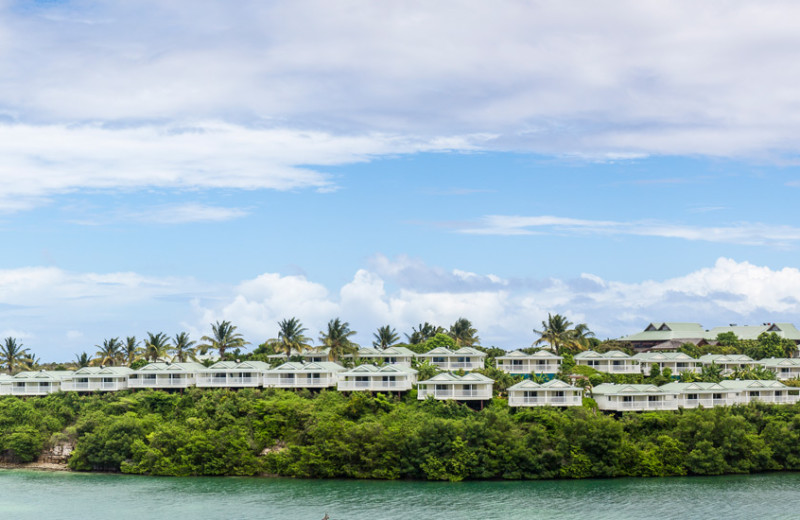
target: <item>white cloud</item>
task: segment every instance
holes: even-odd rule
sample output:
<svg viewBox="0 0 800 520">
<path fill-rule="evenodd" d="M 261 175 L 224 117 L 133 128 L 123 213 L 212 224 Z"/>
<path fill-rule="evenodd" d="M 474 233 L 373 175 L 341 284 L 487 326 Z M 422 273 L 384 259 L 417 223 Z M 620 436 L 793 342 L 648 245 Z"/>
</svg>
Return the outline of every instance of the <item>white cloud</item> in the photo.
<svg viewBox="0 0 800 520">
<path fill-rule="evenodd" d="M 171 224 L 201 222 L 215 222 L 231 220 L 246 216 L 248 212 L 244 210 L 240 209 L 189 203 L 172 206 L 161 206 L 152 208 L 148 211 L 130 214 L 126 217 L 145 222 L 149 222 Z"/>
<path fill-rule="evenodd" d="M 459 233 L 485 235 L 533 235 L 538 234 L 583 235 L 589 234 L 650 236 L 666 238 L 677 238 L 686 240 L 761 246 L 768 246 L 784 248 L 796 244 L 800 239 L 800 228 L 790 226 L 743 222 L 728 226 L 692 226 L 652 221 L 622 222 L 578 219 L 548 216 L 522 216 L 490 215 L 482 218 L 475 224 L 461 224 L 456 229 Z"/>
<path fill-rule="evenodd" d="M 742 157 L 797 152 L 796 87 L 800 72 L 793 64 L 800 39 L 794 20 L 800 18 L 800 6 L 788 0 L 752 3 L 728 1 L 700 5 L 687 0 L 664 3 L 625 1 L 612 4 L 592 2 L 435 2 L 385 3 L 381 2 L 300 0 L 288 3 L 238 2 L 153 2 L 89 4 L 57 3 L 22 10 L 9 3 L 0 8 L 0 66 L 5 73 L 0 89 L 0 107 L 13 120 L 40 123 L 210 120 L 327 131 L 338 135 L 381 133 L 424 136 L 431 142 L 443 136 L 477 132 L 497 135 L 495 147 L 624 158 L 652 154 L 698 154 Z"/>
</svg>

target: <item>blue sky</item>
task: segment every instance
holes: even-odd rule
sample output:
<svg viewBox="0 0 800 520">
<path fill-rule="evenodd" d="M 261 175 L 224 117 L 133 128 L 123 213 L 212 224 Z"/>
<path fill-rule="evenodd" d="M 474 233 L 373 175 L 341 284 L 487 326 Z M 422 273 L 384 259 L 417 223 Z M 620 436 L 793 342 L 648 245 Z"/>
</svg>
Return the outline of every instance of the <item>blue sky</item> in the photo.
<svg viewBox="0 0 800 520">
<path fill-rule="evenodd" d="M 628 334 L 655 320 L 698 321 L 707 326 L 795 320 L 800 307 L 797 139 L 800 72 L 793 53 L 800 42 L 798 7 L 791 2 L 697 4 L 691 2 L 539 5 L 515 1 L 491 3 L 259 2 L 142 2 L 124 5 L 90 2 L 5 2 L 0 2 L 0 234 L 6 247 L 0 261 L 0 334 L 15 336 L 45 360 L 67 360 L 110 337 L 188 331 L 197 339 L 215 320 L 230 319 L 254 345 L 276 334 L 278 319 L 297 315 L 315 338 L 330 318 L 342 317 L 368 345 L 377 326 L 389 323 L 404 333 L 423 320 L 445 325 L 464 315 L 476 324 L 484 344 L 511 349 L 530 344 L 548 311 L 587 323 L 602 338 Z"/>
</svg>

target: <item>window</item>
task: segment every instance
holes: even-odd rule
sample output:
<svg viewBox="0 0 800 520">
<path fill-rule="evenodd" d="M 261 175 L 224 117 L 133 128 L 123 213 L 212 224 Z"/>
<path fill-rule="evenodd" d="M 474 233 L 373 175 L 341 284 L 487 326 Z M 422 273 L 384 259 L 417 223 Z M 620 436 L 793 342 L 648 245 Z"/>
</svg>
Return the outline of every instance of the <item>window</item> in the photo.
<svg viewBox="0 0 800 520">
<path fill-rule="evenodd" d="M 719 399 L 723 399 L 723 394 L 719 393 L 714 393 L 713 395 L 712 393 L 712 398 L 716 400 Z"/>
<path fill-rule="evenodd" d="M 446 361 L 444 357 L 433 357 L 432 360 L 433 363 L 445 363 Z"/>
<path fill-rule="evenodd" d="M 660 400 L 660 396 L 651 395 L 649 396 L 648 397 L 648 401 L 651 402 L 657 402 Z"/>
<path fill-rule="evenodd" d="M 626 403 L 628 403 L 633 402 L 633 396 L 622 396 L 622 401 Z"/>
<path fill-rule="evenodd" d="M 689 400 L 697 400 L 698 398 L 698 394 L 694 393 L 696 394 L 687 394 L 686 398 Z"/>
<path fill-rule="evenodd" d="M 512 360 L 512 366 L 518 367 L 523 365 L 522 360 L 517 359 L 513 359 L 515 360 Z"/>
<path fill-rule="evenodd" d="M 749 391 L 749 396 L 752 397 L 758 397 L 760 396 L 760 392 L 758 391 L 751 391 L 750 393 Z"/>
<path fill-rule="evenodd" d="M 600 365 L 600 364 L 599 360 L 589 360 L 588 362 L 588 366 L 595 367 Z"/>
</svg>

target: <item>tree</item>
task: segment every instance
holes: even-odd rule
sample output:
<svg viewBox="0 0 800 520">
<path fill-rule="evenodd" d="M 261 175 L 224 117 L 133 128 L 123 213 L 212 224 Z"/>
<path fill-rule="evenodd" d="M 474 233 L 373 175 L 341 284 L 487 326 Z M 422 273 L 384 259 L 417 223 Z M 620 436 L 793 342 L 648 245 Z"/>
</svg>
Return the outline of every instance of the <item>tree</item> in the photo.
<svg viewBox="0 0 800 520">
<path fill-rule="evenodd" d="M 118 337 L 114 337 L 109 339 L 104 340 L 102 345 L 95 345 L 98 350 L 96 353 L 97 359 L 101 365 L 107 365 L 114 366 L 119 361 L 121 361 L 123 354 L 122 348 L 123 346 Z"/>
<path fill-rule="evenodd" d="M 141 353 L 141 349 L 137 340 L 135 336 L 128 336 L 125 341 L 122 348 L 124 361 L 126 365 L 131 366 L 136 360 L 140 358 Z"/>
<path fill-rule="evenodd" d="M 205 342 L 197 346 L 204 353 L 210 349 L 218 350 L 220 358 L 223 358 L 226 350 L 243 347 L 249 343 L 244 340 L 242 334 L 236 332 L 237 327 L 233 325 L 228 320 L 218 321 L 211 325 L 212 329 L 212 336 L 202 336 L 201 341 Z"/>
<path fill-rule="evenodd" d="M 450 336 L 454 339 L 457 347 L 466 346 L 471 346 L 480 342 L 479 338 L 477 335 L 477 329 L 473 328 L 471 323 L 467 318 L 460 317 L 450 328 L 448 334 Z"/>
<path fill-rule="evenodd" d="M 166 356 L 169 346 L 169 339 L 165 333 L 161 332 L 154 334 L 150 332 L 147 332 L 148 338 L 144 340 L 144 357 L 152 362 L 156 362 L 161 358 Z"/>
<path fill-rule="evenodd" d="M 445 331 L 442 327 L 436 326 L 435 326 L 427 322 L 421 324 L 416 328 L 412 327 L 412 335 L 405 334 L 409 344 L 420 344 L 440 333 L 444 333 Z"/>
<path fill-rule="evenodd" d="M 30 356 L 29 349 L 23 347 L 22 343 L 17 343 L 16 339 L 8 336 L 0 347 L 0 366 L 4 367 L 10 375 L 21 365 L 23 365 Z"/>
<path fill-rule="evenodd" d="M 191 341 L 187 332 L 181 332 L 175 336 L 173 345 L 169 350 L 173 355 L 173 361 L 184 362 L 189 359 L 197 361 L 196 350 L 193 346 L 197 343 L 195 341 Z"/>
<path fill-rule="evenodd" d="M 532 346 L 536 346 L 545 343 L 549 344 L 553 350 L 560 354 L 564 352 L 574 353 L 586 349 L 589 343 L 589 339 L 594 335 L 589 329 L 586 324 L 579 324 L 573 328 L 571 328 L 573 324 L 565 317 L 559 314 L 552 315 L 548 313 L 548 321 L 542 321 L 542 331 L 534 329 L 534 333 L 540 335 L 539 339 L 534 342 Z"/>
<path fill-rule="evenodd" d="M 701 370 L 700 376 L 700 380 L 704 382 L 708 382 L 717 383 L 722 380 L 722 367 L 713 362 L 709 365 L 704 365 Z"/>
<path fill-rule="evenodd" d="M 338 359 L 343 355 L 355 353 L 358 350 L 359 346 L 348 339 L 357 333 L 351 330 L 348 322 L 342 322 L 338 317 L 329 321 L 327 327 L 327 331 L 320 333 L 320 340 L 324 346 L 329 349 L 329 360 L 334 361 Z"/>
<path fill-rule="evenodd" d="M 279 327 L 278 338 L 266 342 L 276 351 L 285 353 L 288 358 L 300 352 L 311 348 L 310 339 L 303 334 L 307 330 L 295 316 L 291 318 L 282 320 L 278 323 Z"/>
<path fill-rule="evenodd" d="M 89 366 L 91 359 L 88 353 L 84 352 L 79 355 L 74 356 L 76 360 L 75 362 L 78 368 L 83 368 Z"/>
<path fill-rule="evenodd" d="M 376 338 L 373 342 L 373 347 L 384 349 L 397 343 L 400 339 L 395 329 L 388 325 L 386 325 L 378 328 L 376 333 L 372 335 Z"/>
</svg>

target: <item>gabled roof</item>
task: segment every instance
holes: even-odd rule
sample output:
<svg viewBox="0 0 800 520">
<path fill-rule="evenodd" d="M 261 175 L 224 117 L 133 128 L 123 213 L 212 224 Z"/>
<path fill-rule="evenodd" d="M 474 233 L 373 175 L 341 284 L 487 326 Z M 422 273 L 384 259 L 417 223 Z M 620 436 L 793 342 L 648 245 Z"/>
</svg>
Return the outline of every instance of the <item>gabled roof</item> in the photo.
<svg viewBox="0 0 800 520">
<path fill-rule="evenodd" d="M 160 362 L 151 363 L 135 371 L 136 373 L 145 372 L 186 372 L 190 373 L 205 370 L 205 366 L 199 363 L 193 362 L 178 362 L 176 363 Z"/>
<path fill-rule="evenodd" d="M 375 348 L 367 347 L 361 347 L 353 354 L 348 354 L 342 357 L 348 358 L 357 357 L 382 357 L 382 351 Z"/>
<path fill-rule="evenodd" d="M 705 363 L 715 363 L 719 364 L 726 363 L 756 363 L 753 359 L 746 355 L 742 354 L 731 354 L 727 355 L 721 354 L 708 354 L 700 356 L 699 360 Z"/>
<path fill-rule="evenodd" d="M 732 332 L 740 339 L 757 339 L 760 334 L 765 332 L 769 333 L 774 332 L 781 337 L 796 341 L 800 341 L 800 331 L 791 323 L 770 323 L 759 325 L 753 325 L 718 327 L 712 328 L 709 332 L 715 339 L 719 333 Z"/>
<path fill-rule="evenodd" d="M 261 361 L 251 361 L 250 360 L 241 362 L 231 361 L 220 361 L 207 368 L 206 371 L 231 370 L 231 369 L 238 370 L 247 370 L 264 371 L 270 369 L 270 365 Z"/>
<path fill-rule="evenodd" d="M 618 394 L 635 395 L 673 393 L 668 391 L 663 391 L 657 386 L 650 384 L 622 384 L 604 383 L 591 389 L 593 394 L 605 395 Z"/>
<path fill-rule="evenodd" d="M 329 372 L 339 372 L 345 370 L 345 368 L 337 363 L 324 361 L 320 362 L 310 362 L 306 363 L 290 362 L 285 363 L 275 368 L 265 371 L 268 373 L 284 373 Z"/>
<path fill-rule="evenodd" d="M 95 373 L 98 375 L 116 375 L 120 376 L 127 375 L 134 372 L 134 370 L 128 367 L 118 366 L 109 366 L 107 367 L 103 367 Z"/>
<path fill-rule="evenodd" d="M 445 347 L 437 347 L 425 353 L 416 355 L 419 357 L 446 356 L 453 356 L 454 352 L 449 349 Z"/>
<path fill-rule="evenodd" d="M 517 350 L 509 353 L 505 355 L 496 357 L 496 359 L 504 360 L 507 359 L 547 359 L 560 360 L 564 358 L 544 349 L 536 351 L 534 354 L 530 354 Z"/>
<path fill-rule="evenodd" d="M 527 379 L 508 388 L 508 390 L 542 390 L 546 389 L 561 390 L 578 390 L 582 391 L 584 389 L 569 384 L 557 379 L 553 379 L 545 383 L 538 383 L 532 380 Z"/>
<path fill-rule="evenodd" d="M 402 366 L 392 365 L 385 365 L 380 367 L 370 364 L 363 364 L 341 373 L 343 376 L 347 375 L 370 374 L 382 375 L 389 374 L 414 374 L 418 372 L 411 368 Z"/>
<path fill-rule="evenodd" d="M 464 355 L 473 356 L 486 357 L 486 353 L 483 352 L 474 348 L 465 346 L 454 351 L 454 354 L 461 356 L 466 356 Z"/>
<path fill-rule="evenodd" d="M 431 382 L 432 383 L 493 383 L 493 380 L 479 373 L 468 373 L 463 376 L 459 376 L 449 372 L 442 372 L 425 381 L 419 382 L 422 384 Z"/>
<path fill-rule="evenodd" d="M 765 389 L 774 389 L 779 390 L 788 389 L 790 388 L 778 381 L 774 380 L 722 380 L 719 384 L 725 388 L 736 389 L 750 389 L 754 390 Z"/>
<path fill-rule="evenodd" d="M 611 350 L 607 352 L 601 354 L 594 351 L 588 350 L 580 353 L 574 356 L 574 359 L 632 359 L 632 357 L 626 353 L 618 350 Z"/>
<path fill-rule="evenodd" d="M 417 354 L 405 347 L 394 346 L 390 346 L 383 350 L 381 355 L 385 356 L 412 357 L 413 357 Z"/>
<path fill-rule="evenodd" d="M 724 391 L 726 388 L 716 383 L 708 382 L 691 382 L 687 383 L 679 382 L 673 382 L 661 386 L 661 390 L 675 391 L 680 393 L 684 393 L 694 391 L 701 392 Z"/>
<path fill-rule="evenodd" d="M 682 352 L 645 352 L 636 354 L 632 357 L 641 361 L 655 362 L 662 361 L 698 361 L 698 360 Z"/>
<path fill-rule="evenodd" d="M 800 366 L 800 358 L 770 358 L 766 359 L 763 359 L 757 362 L 768 368 L 771 367 L 777 368 L 782 367 L 793 367 Z"/>
<path fill-rule="evenodd" d="M 73 376 L 75 372 L 73 371 L 51 371 L 42 370 L 38 371 L 29 371 L 21 372 L 13 376 L 14 381 L 15 380 L 60 381 Z"/>
<path fill-rule="evenodd" d="M 707 338 L 707 334 L 700 324 L 696 323 L 680 322 L 658 322 L 651 323 L 641 332 L 633 334 L 620 338 L 620 341 L 627 341 L 634 342 L 638 341 L 659 342 L 675 339 Z"/>
</svg>

